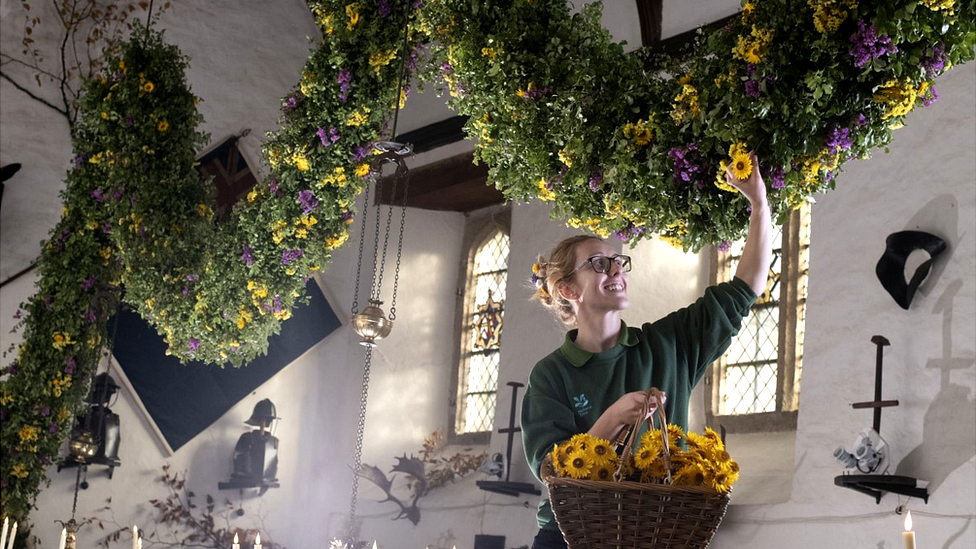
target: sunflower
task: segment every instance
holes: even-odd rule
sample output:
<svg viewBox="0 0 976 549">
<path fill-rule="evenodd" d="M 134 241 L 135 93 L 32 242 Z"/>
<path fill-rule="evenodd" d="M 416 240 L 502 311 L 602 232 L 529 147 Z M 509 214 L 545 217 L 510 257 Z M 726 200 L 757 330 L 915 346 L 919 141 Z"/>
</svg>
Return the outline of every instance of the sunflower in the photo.
<svg viewBox="0 0 976 549">
<path fill-rule="evenodd" d="M 150 93 L 154 91 L 154 85 L 151 81 L 147 81 L 142 87 L 142 91 L 146 93 Z"/>
<path fill-rule="evenodd" d="M 634 456 L 635 465 L 642 470 L 648 470 L 660 457 L 660 452 L 646 446 L 642 446 Z"/>
<path fill-rule="evenodd" d="M 589 480 L 593 480 L 606 481 L 613 480 L 614 472 L 615 471 L 606 465 L 598 465 L 593 467 L 590 475 Z"/>
<path fill-rule="evenodd" d="M 699 464 L 691 464 L 682 468 L 675 473 L 672 478 L 672 484 L 677 485 L 690 485 L 695 486 L 704 484 L 706 480 L 706 473 L 703 467 Z"/>
<path fill-rule="evenodd" d="M 585 453 L 577 452 L 568 459 L 566 465 L 566 470 L 571 478 L 580 479 L 585 479 L 589 477 L 593 468 L 593 464 L 591 459 Z"/>
<path fill-rule="evenodd" d="M 157 130 L 160 132 L 165 132 L 168 130 L 169 126 L 168 122 L 164 120 L 159 122 L 157 126 Z"/>
<path fill-rule="evenodd" d="M 731 169 L 733 176 L 740 180 L 744 180 L 748 178 L 752 172 L 753 167 L 751 159 L 747 153 L 741 152 L 737 152 L 732 158 Z"/>
<path fill-rule="evenodd" d="M 721 493 L 726 493 L 730 491 L 733 482 L 731 472 L 727 467 L 720 467 L 715 470 L 713 475 L 711 475 L 708 483 L 710 487 Z"/>
<path fill-rule="evenodd" d="M 591 451 L 594 457 L 595 463 L 598 465 L 610 465 L 617 461 L 616 453 L 612 451 L 609 442 L 601 439 L 595 440 L 591 446 Z"/>
</svg>

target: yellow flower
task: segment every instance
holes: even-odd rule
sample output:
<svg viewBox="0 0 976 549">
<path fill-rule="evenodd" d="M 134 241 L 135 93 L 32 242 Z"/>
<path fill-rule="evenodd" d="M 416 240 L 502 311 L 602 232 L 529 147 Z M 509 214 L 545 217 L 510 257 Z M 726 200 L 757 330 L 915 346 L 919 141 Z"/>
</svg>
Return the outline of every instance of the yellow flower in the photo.
<svg viewBox="0 0 976 549">
<path fill-rule="evenodd" d="M 855 9 L 857 6 L 857 0 L 808 0 L 808 4 L 814 11 L 814 26 L 819 33 L 827 34 L 835 32 L 846 19 L 848 15 L 848 9 Z"/>
<path fill-rule="evenodd" d="M 556 197 L 554 192 L 547 186 L 545 179 L 540 179 L 537 184 L 539 191 L 538 195 L 541 201 L 554 201 Z"/>
<path fill-rule="evenodd" d="M 142 87 L 142 91 L 146 93 L 150 93 L 154 91 L 154 85 L 151 81 L 147 81 Z"/>
<path fill-rule="evenodd" d="M 370 112 L 370 108 L 361 105 L 362 113 L 358 111 L 353 112 L 347 120 L 346 125 L 351 126 L 360 126 L 368 121 L 368 115 Z"/>
<path fill-rule="evenodd" d="M 21 442 L 31 442 L 37 440 L 39 431 L 37 427 L 25 425 L 20 429 L 19 435 Z"/>
<path fill-rule="evenodd" d="M 943 10 L 948 11 L 952 11 L 954 6 L 955 0 L 921 0 L 921 4 L 934 11 Z"/>
<path fill-rule="evenodd" d="M 498 55 L 495 49 L 491 47 L 484 47 L 481 51 L 483 57 L 494 58 Z"/>
<path fill-rule="evenodd" d="M 910 78 L 906 78 L 901 81 L 895 79 L 887 81 L 878 89 L 873 98 L 875 102 L 884 104 L 886 107 L 885 112 L 882 116 L 883 121 L 891 118 L 903 116 L 909 113 L 914 107 L 918 96 L 918 92 L 911 82 Z"/>
<path fill-rule="evenodd" d="M 259 188 L 255 187 L 248 193 L 247 198 L 248 203 L 253 203 L 257 198 L 259 195 Z"/>
<path fill-rule="evenodd" d="M 764 30 L 753 26 L 749 36 L 739 36 L 737 44 L 732 50 L 733 57 L 737 58 L 751 64 L 756 64 L 760 63 L 770 43 L 772 42 L 773 34 L 771 30 Z"/>
<path fill-rule="evenodd" d="M 29 473 L 24 464 L 22 463 L 16 463 L 12 469 L 11 474 L 15 477 L 23 479 L 28 477 Z"/>
<path fill-rule="evenodd" d="M 696 88 L 689 84 L 682 84 L 682 90 L 675 98 L 672 107 L 671 117 L 676 123 L 681 123 L 689 118 L 700 114 L 700 109 L 698 93 Z"/>
<path fill-rule="evenodd" d="M 359 10 L 358 12 L 359 6 L 357 3 L 353 3 L 347 5 L 345 9 L 346 14 L 348 18 L 347 29 L 351 31 L 358 24 L 360 17 Z"/>
<path fill-rule="evenodd" d="M 334 19 L 334 14 L 330 13 L 320 18 L 319 23 L 320 27 L 324 29 L 324 32 L 328 35 L 334 34 L 334 27 L 333 23 Z"/>
<path fill-rule="evenodd" d="M 395 49 L 391 49 L 386 51 L 377 51 L 371 54 L 369 60 L 369 64 L 374 70 L 377 75 L 380 73 L 382 67 L 387 65 L 395 58 L 397 53 Z"/>
<path fill-rule="evenodd" d="M 282 310 L 274 312 L 275 318 L 282 321 L 287 320 L 291 317 L 292 314 L 290 310 Z"/>
<path fill-rule="evenodd" d="M 295 237 L 301 239 L 306 239 L 308 236 L 308 231 L 306 228 L 300 227 L 294 231 Z"/>
<path fill-rule="evenodd" d="M 636 123 L 629 123 L 624 126 L 623 133 L 625 137 L 633 141 L 637 145 L 642 147 L 648 145 L 653 138 L 653 132 L 651 128 L 645 125 L 645 122 L 641 120 Z"/>
<path fill-rule="evenodd" d="M 197 209 L 198 213 L 201 217 L 203 217 L 207 216 L 208 212 L 209 209 L 207 205 L 202 203 L 197 205 Z"/>
<path fill-rule="evenodd" d="M 585 479 L 590 476 L 593 466 L 592 460 L 583 452 L 577 452 L 566 459 L 566 471 L 571 478 L 580 479 Z"/>
<path fill-rule="evenodd" d="M 55 332 L 52 337 L 53 341 L 52 345 L 55 349 L 60 350 L 69 345 L 73 345 L 76 341 L 72 341 L 69 334 L 62 332 Z"/>
<path fill-rule="evenodd" d="M 356 166 L 355 175 L 359 177 L 363 177 L 369 174 L 370 168 L 369 164 L 363 163 Z"/>
<path fill-rule="evenodd" d="M 572 167 L 573 163 L 571 157 L 567 153 L 565 147 L 558 152 L 558 156 L 560 160 L 564 164 L 568 167 Z"/>
<path fill-rule="evenodd" d="M 747 153 L 743 151 L 735 151 L 731 158 L 732 162 L 731 167 L 732 174 L 739 180 L 745 180 L 751 175 L 753 168 L 751 159 Z"/>
<path fill-rule="evenodd" d="M 332 250 L 337 248 L 341 246 L 348 240 L 349 236 L 348 232 L 344 232 L 334 237 L 327 238 L 325 246 L 326 250 Z"/>
<path fill-rule="evenodd" d="M 743 14 L 748 16 L 752 14 L 755 10 L 755 6 L 752 2 L 748 2 L 744 4 L 743 9 Z"/>
<path fill-rule="evenodd" d="M 602 465 L 594 465 L 591 472 L 589 479 L 590 480 L 608 481 L 612 480 L 616 469 L 604 464 Z"/>
<path fill-rule="evenodd" d="M 247 323 L 251 321 L 253 317 L 252 314 L 245 309 L 242 308 L 239 312 L 239 315 L 237 321 L 237 325 L 239 329 L 244 329 Z"/>
<path fill-rule="evenodd" d="M 291 156 L 291 160 L 294 166 L 300 171 L 308 171 L 310 168 L 310 164 L 308 160 L 302 152 L 296 152 Z"/>
<path fill-rule="evenodd" d="M 157 126 L 157 130 L 161 132 L 165 132 L 167 131 L 169 127 L 169 123 L 165 120 L 159 122 Z"/>
<path fill-rule="evenodd" d="M 106 119 L 106 121 L 109 117 L 108 113 L 104 111 L 103 110 L 100 114 L 102 119 Z"/>
<path fill-rule="evenodd" d="M 120 70 L 125 70 L 126 66 L 123 60 L 120 60 L 118 64 Z"/>
</svg>

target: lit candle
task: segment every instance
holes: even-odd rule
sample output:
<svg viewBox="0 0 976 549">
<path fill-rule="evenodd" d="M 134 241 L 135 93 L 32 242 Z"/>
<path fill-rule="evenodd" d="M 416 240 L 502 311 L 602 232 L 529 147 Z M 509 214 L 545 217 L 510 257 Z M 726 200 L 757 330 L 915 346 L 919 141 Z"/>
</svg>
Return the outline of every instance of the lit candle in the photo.
<svg viewBox="0 0 976 549">
<path fill-rule="evenodd" d="M 17 529 L 19 524 L 15 521 L 11 529 L 9 536 L 8 549 L 13 549 L 16 537 Z"/>
<path fill-rule="evenodd" d="M 59 545 L 59 549 L 65 549 L 67 534 L 66 528 L 62 528 L 62 531 L 60 536 Z"/>
<path fill-rule="evenodd" d="M 137 540 L 137 548 L 135 549 L 142 549 L 143 544 L 142 537 L 141 535 L 140 535 Z"/>
<path fill-rule="evenodd" d="M 3 522 L 2 531 L 2 535 L 0 535 L 0 549 L 4 548 L 5 546 L 9 528 L 9 517 L 5 517 Z"/>
<path fill-rule="evenodd" d="M 374 543 L 372 549 L 377 549 L 377 543 L 374 539 Z"/>
<path fill-rule="evenodd" d="M 234 538 L 233 542 L 232 549 L 240 549 L 239 538 L 237 533 L 236 532 Z"/>
<path fill-rule="evenodd" d="M 261 533 L 257 533 L 254 544 L 253 549 L 262 549 L 260 534 Z"/>
<path fill-rule="evenodd" d="M 912 530 L 912 525 L 913 527 L 910 511 L 909 511 L 904 522 L 904 526 L 906 531 L 903 534 L 904 549 L 916 549 L 915 538 L 915 534 Z"/>
<path fill-rule="evenodd" d="M 132 549 L 139 549 L 139 530 L 137 526 L 133 524 L 132 531 Z"/>
</svg>

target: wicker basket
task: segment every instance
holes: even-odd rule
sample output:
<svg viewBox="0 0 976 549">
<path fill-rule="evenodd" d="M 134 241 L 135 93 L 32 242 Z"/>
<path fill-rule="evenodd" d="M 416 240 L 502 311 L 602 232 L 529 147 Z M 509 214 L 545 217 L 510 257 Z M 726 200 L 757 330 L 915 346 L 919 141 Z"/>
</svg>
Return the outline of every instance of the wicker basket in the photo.
<svg viewBox="0 0 976 549">
<path fill-rule="evenodd" d="M 725 515 L 730 499 L 729 494 L 724 494 L 703 486 L 678 486 L 627 481 L 592 481 L 557 477 L 548 457 L 541 468 L 548 488 L 552 509 L 559 527 L 570 549 L 704 549 L 709 543 Z M 650 389 L 645 403 L 645 410 L 653 399 L 657 399 L 661 426 L 667 425 L 659 391 Z M 624 455 L 629 456 L 639 425 L 640 421 L 628 435 Z M 668 456 L 666 429 L 661 429 L 665 440 L 665 460 Z"/>
</svg>

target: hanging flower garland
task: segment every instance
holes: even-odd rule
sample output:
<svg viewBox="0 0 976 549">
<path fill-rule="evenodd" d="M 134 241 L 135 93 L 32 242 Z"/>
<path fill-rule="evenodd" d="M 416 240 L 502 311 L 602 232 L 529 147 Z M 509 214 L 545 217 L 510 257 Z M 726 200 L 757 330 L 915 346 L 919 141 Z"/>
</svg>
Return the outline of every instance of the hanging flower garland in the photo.
<svg viewBox="0 0 976 549">
<path fill-rule="evenodd" d="M 938 99 L 932 82 L 950 66 L 973 58 L 976 12 L 973 2 L 934 0 L 889 2 L 856 0 L 761 1 L 744 3 L 742 14 L 724 28 L 701 38 L 686 62 L 664 61 L 664 70 L 645 68 L 646 55 L 625 55 L 600 24 L 600 5 L 591 3 L 572 16 L 563 1 L 521 0 L 494 2 L 489 9 L 477 1 L 445 0 L 425 5 L 423 27 L 435 40 L 432 51 L 455 109 L 470 116 L 466 131 L 479 142 L 476 157 L 490 166 L 489 183 L 503 190 L 508 198 L 552 201 L 555 216 L 605 237 L 612 235 L 632 243 L 656 233 L 686 251 L 738 239 L 748 225 L 747 202 L 725 183 L 725 165 L 746 176 L 752 168 L 747 152 L 757 151 L 773 211 L 780 221 L 810 195 L 833 188 L 842 164 L 887 144 L 910 110 Z"/>
</svg>

